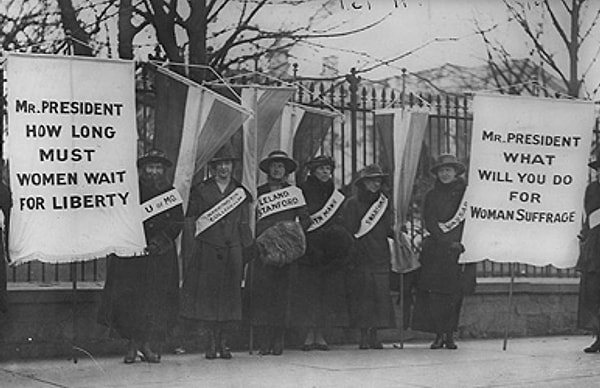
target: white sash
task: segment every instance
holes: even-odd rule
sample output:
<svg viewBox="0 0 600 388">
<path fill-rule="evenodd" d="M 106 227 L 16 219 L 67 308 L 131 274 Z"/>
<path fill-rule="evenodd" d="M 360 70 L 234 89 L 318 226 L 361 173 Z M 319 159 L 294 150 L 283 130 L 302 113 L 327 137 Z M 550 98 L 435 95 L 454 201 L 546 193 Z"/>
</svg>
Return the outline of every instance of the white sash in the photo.
<svg viewBox="0 0 600 388">
<path fill-rule="evenodd" d="M 176 189 L 172 189 L 164 193 L 158 195 L 146 201 L 141 205 L 143 213 L 143 222 L 154 216 L 172 208 L 183 203 L 182 198 Z"/>
<path fill-rule="evenodd" d="M 273 191 L 259 196 L 257 200 L 257 214 L 258 220 L 283 211 L 299 207 L 306 205 L 306 203 L 303 195 L 301 189 L 295 186 L 290 186 L 285 188 Z"/>
<path fill-rule="evenodd" d="M 600 209 L 596 209 L 588 216 L 589 226 L 590 230 L 595 228 L 596 226 L 600 225 Z"/>
<path fill-rule="evenodd" d="M 452 230 L 460 224 L 465 218 L 467 211 L 467 206 L 468 204 L 466 200 L 463 200 L 456 213 L 451 219 L 445 222 L 438 222 L 439 227 L 443 233 L 447 233 Z"/>
<path fill-rule="evenodd" d="M 310 216 L 311 224 L 307 230 L 307 232 L 311 232 L 317 229 L 322 226 L 328 221 L 330 220 L 340 207 L 344 201 L 345 197 L 340 191 L 336 189 L 329 198 L 323 207 L 319 210 Z"/>
<path fill-rule="evenodd" d="M 246 191 L 241 187 L 237 187 L 233 192 L 206 211 L 201 215 L 198 218 L 195 222 L 196 229 L 195 236 L 197 236 L 204 231 L 220 220 L 240 205 L 247 197 Z"/>
<path fill-rule="evenodd" d="M 379 199 L 372 204 L 363 217 L 358 231 L 354 235 L 355 238 L 359 238 L 367 234 L 377 224 L 387 208 L 388 204 L 388 199 L 381 193 Z"/>
</svg>

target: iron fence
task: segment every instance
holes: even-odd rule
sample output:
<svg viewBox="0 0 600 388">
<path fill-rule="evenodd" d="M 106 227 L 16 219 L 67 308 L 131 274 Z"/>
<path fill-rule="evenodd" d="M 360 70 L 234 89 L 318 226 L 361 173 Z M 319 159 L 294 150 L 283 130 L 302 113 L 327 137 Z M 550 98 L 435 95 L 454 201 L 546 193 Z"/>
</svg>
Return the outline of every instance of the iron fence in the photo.
<svg viewBox="0 0 600 388">
<path fill-rule="evenodd" d="M 344 116 L 343 120 L 335 120 L 321 144 L 321 151 L 332 155 L 338 167 L 334 172 L 334 177 L 338 185 L 345 186 L 350 184 L 357 171 L 364 166 L 378 161 L 381 145 L 374 124 L 375 110 L 402 107 L 418 107 L 429 112 L 429 120 L 420 157 L 408 221 L 406 226 L 412 240 L 416 245 L 423 235 L 419 208 L 425 193 L 433 185 L 433 178 L 429 172 L 430 166 L 441 153 L 452 152 L 468 166 L 472 126 L 471 97 L 467 95 L 461 96 L 449 96 L 414 94 L 386 88 L 360 81 L 353 73 L 344 79 L 336 81 L 322 81 L 306 79 L 294 79 L 297 90 L 293 101 L 316 108 L 338 110 Z M 76 273 L 79 281 L 104 281 L 106 260 L 99 259 L 89 262 L 77 263 L 75 268 L 68 264 L 51 264 L 32 262 L 9 269 L 8 278 L 9 282 L 37 282 L 48 283 L 72 281 L 72 274 Z M 139 137 L 138 150 L 140 154 L 154 146 L 154 108 L 156 92 L 153 87 L 152 76 L 147 66 L 141 65 L 136 74 L 136 93 L 138 133 Z M 577 273 L 572 269 L 558 269 L 551 266 L 539 267 L 522 264 L 513 264 L 514 276 L 529 277 L 576 277 Z M 511 265 L 484 261 L 477 264 L 478 277 L 506 277 L 511 275 Z M 282 82 L 253 78 L 238 78 L 235 85 L 258 83 L 278 85 Z"/>
</svg>

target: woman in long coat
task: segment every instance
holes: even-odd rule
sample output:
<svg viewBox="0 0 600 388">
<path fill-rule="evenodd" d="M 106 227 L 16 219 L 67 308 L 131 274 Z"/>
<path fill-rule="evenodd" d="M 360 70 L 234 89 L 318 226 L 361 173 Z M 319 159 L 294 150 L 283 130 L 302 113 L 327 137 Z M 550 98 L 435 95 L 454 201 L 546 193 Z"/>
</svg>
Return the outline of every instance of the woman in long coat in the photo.
<svg viewBox="0 0 600 388">
<path fill-rule="evenodd" d="M 466 267 L 458 264 L 459 255 L 465 250 L 460 242 L 464 223 L 456 217 L 467 183 L 459 176 L 466 171 L 464 165 L 458 161 L 454 155 L 442 154 L 430 171 L 436 178 L 435 185 L 425 196 L 422 212 L 425 226 L 430 235 L 424 239 L 420 259 L 421 265 L 417 287 L 417 294 L 412 329 L 421 331 L 435 333 L 437 339 L 430 345 L 431 349 L 457 349 L 453 334 L 457 328 L 462 298 L 462 277 L 461 270 Z"/>
<path fill-rule="evenodd" d="M 348 199 L 342 210 L 342 216 L 347 230 L 354 236 L 355 240 L 349 256 L 350 269 L 348 283 L 351 325 L 360 329 L 359 349 L 382 349 L 384 345 L 378 340 L 377 333 L 378 329 L 395 327 L 395 320 L 389 285 L 390 259 L 390 253 L 387 238 L 392 232 L 391 206 L 382 191 L 383 180 L 386 176 L 378 165 L 369 165 L 360 171 L 355 183 L 357 194 Z"/>
<path fill-rule="evenodd" d="M 259 346 L 259 355 L 281 355 L 283 351 L 283 339 L 288 311 L 290 282 L 289 282 L 290 264 L 278 265 L 273 265 L 263 260 L 266 253 L 259 249 L 259 258 L 253 261 L 248 279 L 250 280 L 249 294 L 250 314 L 250 324 L 256 327 Z M 259 165 L 260 170 L 267 174 L 267 183 L 257 188 L 258 203 L 256 228 L 257 244 L 260 245 L 263 233 L 283 222 L 298 220 L 304 230 L 310 225 L 310 219 L 303 198 L 297 198 L 298 205 L 274 212 L 265 213 L 260 209 L 268 210 L 271 203 L 282 204 L 269 195 L 274 192 L 293 188 L 287 181 L 288 175 L 297 169 L 297 163 L 282 151 L 273 151 Z"/>
<path fill-rule="evenodd" d="M 253 242 L 249 225 L 249 215 L 251 196 L 241 184 L 231 177 L 234 157 L 229 147 L 222 147 L 209 164 L 212 177 L 197 185 L 192 189 L 187 217 L 192 217 L 196 223 L 196 234 L 192 257 L 185 271 L 182 293 L 181 317 L 198 322 L 208 330 L 208 341 L 205 356 L 208 360 L 217 358 L 231 359 L 232 355 L 227 345 L 227 332 L 242 319 L 242 304 L 241 285 L 243 273 L 243 264 L 242 250 Z M 221 218 L 211 221 L 215 214 L 224 214 Z"/>
<path fill-rule="evenodd" d="M 310 172 L 306 180 L 301 186 L 312 221 L 306 236 L 307 242 L 306 254 L 292 265 L 289 325 L 305 328 L 307 332 L 302 350 L 328 350 L 328 346 L 323 334 L 323 328 L 340 327 L 347 327 L 349 323 L 348 307 L 346 298 L 345 275 L 346 257 L 353 239 L 343 226 L 339 213 L 344 200 L 343 194 L 335 189 L 332 178 L 332 172 L 335 167 L 333 159 L 327 156 L 318 156 L 309 161 L 306 166 Z"/>
<path fill-rule="evenodd" d="M 160 362 L 160 347 L 176 323 L 179 304 L 179 271 L 175 241 L 183 226 L 184 216 L 181 202 L 172 202 L 174 206 L 153 215 L 145 220 L 143 225 L 148 246 L 148 255 L 140 257 L 120 257 L 113 255 L 109 257 L 106 280 L 98 315 L 98 321 L 118 333 L 121 337 L 129 340 L 128 349 L 124 359 L 124 363 L 133 363 L 140 351 L 145 361 L 156 363 Z M 165 172 L 172 164 L 160 150 L 152 150 L 137 161 L 140 177 L 140 199 L 143 204 L 175 190 L 165 177 Z M 150 343 L 159 343 L 159 350 L 156 354 L 150 347 Z"/>
<path fill-rule="evenodd" d="M 580 237 L 582 241 L 580 255 L 576 267 L 581 274 L 577 324 L 578 328 L 592 331 L 596 338 L 592 344 L 583 350 L 587 353 L 600 352 L 600 228 L 597 217 L 600 212 L 600 184 L 597 179 L 587 186 L 584 198 L 584 207 L 586 218 Z M 600 159 L 589 163 L 589 167 L 593 168 L 597 175 L 600 168 Z"/>
</svg>

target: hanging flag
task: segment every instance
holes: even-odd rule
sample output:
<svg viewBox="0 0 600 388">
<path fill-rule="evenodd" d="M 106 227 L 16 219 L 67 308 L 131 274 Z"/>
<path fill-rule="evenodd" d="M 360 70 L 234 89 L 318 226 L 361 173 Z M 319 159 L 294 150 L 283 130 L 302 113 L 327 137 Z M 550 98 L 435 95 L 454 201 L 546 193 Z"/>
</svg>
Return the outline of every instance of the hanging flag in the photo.
<svg viewBox="0 0 600 388">
<path fill-rule="evenodd" d="M 272 151 L 279 148 L 269 148 L 276 146 L 273 144 L 269 144 L 268 140 L 271 133 L 281 119 L 282 113 L 285 106 L 292 97 L 295 92 L 295 88 L 287 87 L 247 86 L 249 87 L 243 87 L 241 95 L 242 99 L 242 105 L 254 112 L 254 116 L 243 125 L 243 160 L 242 183 L 251 193 L 254 200 L 256 199 L 257 189 L 259 180 L 258 169 L 258 163 Z"/>
<path fill-rule="evenodd" d="M 576 261 L 579 249 L 578 235 L 583 217 L 583 199 L 588 177 L 587 161 L 589 156 L 595 119 L 593 102 L 557 99 L 493 95 L 475 95 L 473 103 L 474 116 L 469 171 L 469 182 L 465 196 L 468 203 L 462 242 L 466 249 L 460 262 L 474 262 L 486 259 L 498 262 L 518 262 L 541 266 L 551 264 L 560 268 L 572 267 Z"/>
<path fill-rule="evenodd" d="M 137 169 L 134 64 L 130 61 L 91 58 L 17 54 L 10 53 L 7 61 L 8 121 L 7 153 L 10 167 L 10 185 L 14 202 L 11 217 L 9 240 L 10 257 L 17 264 L 33 260 L 57 263 L 89 260 L 106 256 L 112 253 L 122 256 L 142 255 L 146 244 L 142 224 L 142 215 L 139 198 Z"/>
<path fill-rule="evenodd" d="M 188 204 L 190 188 L 195 177 L 215 154 L 221 148 L 253 113 L 239 104 L 170 70 L 157 67 L 155 80 L 156 96 L 155 141 L 156 146 L 165 152 L 171 160 L 176 161 L 171 177 L 174 186 L 182 196 L 185 210 Z"/>
<path fill-rule="evenodd" d="M 405 273 L 416 269 L 419 265 L 416 255 L 413 251 L 409 240 L 406 235 L 401 233 L 401 227 L 406 221 L 411 198 L 422 145 L 428 121 L 428 113 L 399 108 L 398 109 L 375 110 L 375 124 L 383 146 L 382 163 L 384 169 L 391 172 L 393 189 L 393 210 L 396 235 L 394 241 L 394 254 L 392 258 L 392 271 L 400 273 Z"/>
</svg>

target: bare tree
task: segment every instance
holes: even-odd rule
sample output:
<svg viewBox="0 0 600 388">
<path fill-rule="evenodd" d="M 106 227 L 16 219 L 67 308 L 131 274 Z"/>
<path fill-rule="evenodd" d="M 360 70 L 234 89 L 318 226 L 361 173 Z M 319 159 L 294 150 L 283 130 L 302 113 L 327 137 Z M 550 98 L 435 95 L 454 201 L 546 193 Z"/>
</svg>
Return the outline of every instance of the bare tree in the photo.
<svg viewBox="0 0 600 388">
<path fill-rule="evenodd" d="M 525 36 L 525 42 L 530 49 L 531 60 L 516 61 L 504 44 L 492 38 L 489 29 L 485 30 L 476 22 L 477 29 L 486 46 L 489 67 L 499 88 L 509 85 L 526 85 L 532 75 L 531 71 L 524 71 L 533 66 L 537 69 L 536 76 L 541 83 L 547 74 L 543 70 L 542 64 L 555 76 L 561 80 L 568 95 L 575 97 L 591 97 L 598 89 L 598 85 L 588 85 L 589 74 L 595 65 L 600 51 L 600 42 L 592 40 L 600 17 L 600 7 L 597 1 L 583 0 L 562 0 L 558 1 L 542 0 L 533 1 L 523 0 L 502 0 L 512 21 L 516 22 Z M 590 58 L 586 58 L 587 64 L 582 63 L 582 51 L 590 47 L 594 48 L 594 53 Z M 567 53 L 566 64 L 559 55 L 561 51 Z M 513 88 L 510 92 L 517 93 L 518 89 Z M 536 62 L 540 62 L 538 66 L 534 66 Z"/>
</svg>

